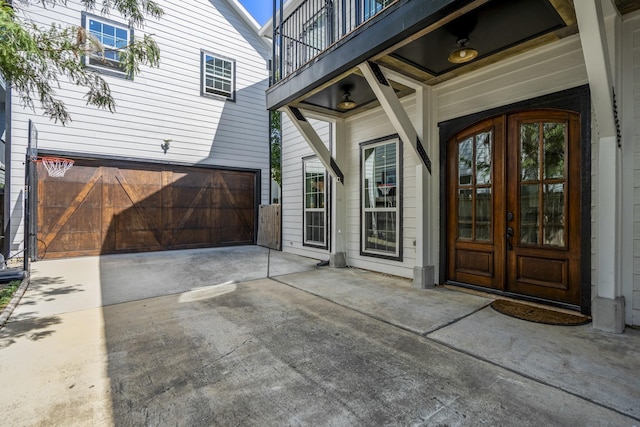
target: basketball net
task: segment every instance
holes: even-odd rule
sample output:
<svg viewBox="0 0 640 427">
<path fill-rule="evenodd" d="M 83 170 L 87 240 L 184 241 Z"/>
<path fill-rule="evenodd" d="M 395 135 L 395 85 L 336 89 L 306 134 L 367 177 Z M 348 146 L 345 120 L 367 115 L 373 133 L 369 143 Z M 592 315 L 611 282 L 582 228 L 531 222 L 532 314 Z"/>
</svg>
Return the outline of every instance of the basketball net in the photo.
<svg viewBox="0 0 640 427">
<path fill-rule="evenodd" d="M 50 177 L 63 177 L 66 171 L 72 167 L 74 163 L 74 160 L 65 158 L 51 157 L 41 157 L 36 159 L 36 161 L 41 161 L 44 165 Z"/>
</svg>

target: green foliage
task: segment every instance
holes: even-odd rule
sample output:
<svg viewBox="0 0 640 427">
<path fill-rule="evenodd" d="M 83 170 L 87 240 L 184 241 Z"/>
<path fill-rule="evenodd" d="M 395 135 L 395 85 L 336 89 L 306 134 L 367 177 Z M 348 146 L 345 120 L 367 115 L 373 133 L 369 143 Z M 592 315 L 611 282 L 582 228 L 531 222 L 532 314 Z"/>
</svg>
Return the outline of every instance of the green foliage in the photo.
<svg viewBox="0 0 640 427">
<path fill-rule="evenodd" d="M 270 139 L 271 161 L 271 178 L 281 186 L 281 113 L 277 111 L 270 111 Z"/>
<path fill-rule="evenodd" d="M 6 285 L 0 285 L 1 289 L 0 290 L 0 312 L 8 305 L 16 291 L 17 291 L 21 283 L 22 282 L 18 280 L 14 280 Z"/>
<path fill-rule="evenodd" d="M 74 84 L 87 90 L 84 97 L 87 103 L 111 112 L 115 111 L 115 103 L 108 84 L 99 73 L 85 66 L 82 58 L 86 55 L 104 52 L 104 47 L 84 29 L 78 26 L 63 26 L 54 23 L 48 28 L 38 27 L 24 12 L 23 7 L 29 4 L 30 0 L 15 0 L 12 7 L 6 0 L 0 0 L 0 72 L 9 83 L 20 99 L 22 105 L 35 111 L 35 100 L 39 101 L 44 114 L 64 125 L 72 120 L 64 104 L 57 96 L 56 89 L 60 87 L 60 78 L 64 77 Z M 160 18 L 164 11 L 152 0 L 82 0 L 83 5 L 89 10 L 100 9 L 100 14 L 107 15 L 112 11 L 117 11 L 134 26 L 142 27 L 147 17 Z M 159 66 L 160 52 L 158 46 L 150 35 L 135 40 L 120 52 L 120 60 L 129 79 L 140 72 L 140 65 Z M 39 0 L 43 7 L 66 7 L 66 0 Z"/>
</svg>

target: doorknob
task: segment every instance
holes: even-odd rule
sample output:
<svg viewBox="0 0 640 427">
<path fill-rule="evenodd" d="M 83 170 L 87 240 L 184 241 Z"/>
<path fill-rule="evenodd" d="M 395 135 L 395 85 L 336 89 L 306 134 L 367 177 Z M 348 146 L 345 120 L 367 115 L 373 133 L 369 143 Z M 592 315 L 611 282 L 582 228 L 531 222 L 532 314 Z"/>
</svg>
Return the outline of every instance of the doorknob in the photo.
<svg viewBox="0 0 640 427">
<path fill-rule="evenodd" d="M 508 225 L 506 232 L 507 246 L 508 250 L 513 250 L 512 239 L 512 238 L 514 235 L 514 231 L 513 227 L 509 226 Z"/>
<path fill-rule="evenodd" d="M 507 215 L 507 221 L 510 222 L 514 220 L 514 216 L 513 212 L 508 212 Z"/>
</svg>

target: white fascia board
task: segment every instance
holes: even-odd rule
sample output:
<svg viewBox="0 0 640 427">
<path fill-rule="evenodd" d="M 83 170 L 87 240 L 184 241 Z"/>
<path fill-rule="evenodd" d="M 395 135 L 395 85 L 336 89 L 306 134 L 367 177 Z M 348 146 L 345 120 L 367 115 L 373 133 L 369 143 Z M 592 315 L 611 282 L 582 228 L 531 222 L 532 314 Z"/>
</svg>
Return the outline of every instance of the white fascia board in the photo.
<svg viewBox="0 0 640 427">
<path fill-rule="evenodd" d="M 257 34 L 262 41 L 267 47 L 271 48 L 271 41 L 264 38 L 263 34 L 261 34 L 260 26 L 256 20 L 238 0 L 227 0 L 227 2 L 245 22 L 251 29 L 251 30 Z"/>
</svg>

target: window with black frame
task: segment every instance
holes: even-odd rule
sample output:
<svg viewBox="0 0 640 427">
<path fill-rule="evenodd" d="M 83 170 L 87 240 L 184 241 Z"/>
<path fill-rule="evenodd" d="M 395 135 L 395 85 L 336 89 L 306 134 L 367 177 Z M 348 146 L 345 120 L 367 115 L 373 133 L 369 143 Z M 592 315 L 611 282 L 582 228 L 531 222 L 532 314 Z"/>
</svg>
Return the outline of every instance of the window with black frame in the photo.
<svg viewBox="0 0 640 427">
<path fill-rule="evenodd" d="M 401 158 L 398 137 L 361 145 L 362 183 L 362 253 L 397 258 L 401 257 L 400 246 L 400 189 L 399 172 L 401 168 L 400 162 Z"/>
<path fill-rule="evenodd" d="M 208 96 L 221 97 L 231 100 L 235 100 L 235 61 L 218 55 L 202 51 L 201 54 L 201 84 L 202 95 Z"/>
<path fill-rule="evenodd" d="M 326 170 L 320 161 L 316 157 L 303 159 L 304 177 L 304 245 L 327 248 L 327 225 L 326 182 Z"/>
</svg>

